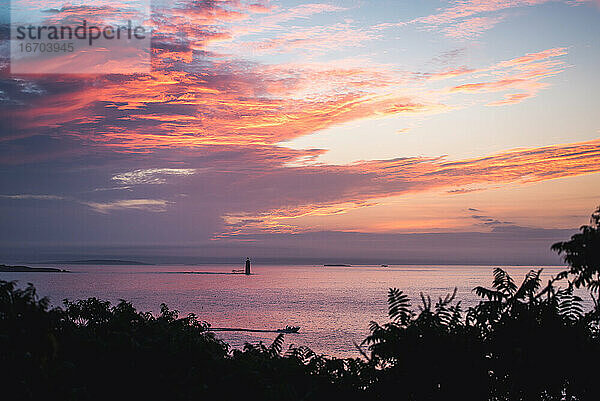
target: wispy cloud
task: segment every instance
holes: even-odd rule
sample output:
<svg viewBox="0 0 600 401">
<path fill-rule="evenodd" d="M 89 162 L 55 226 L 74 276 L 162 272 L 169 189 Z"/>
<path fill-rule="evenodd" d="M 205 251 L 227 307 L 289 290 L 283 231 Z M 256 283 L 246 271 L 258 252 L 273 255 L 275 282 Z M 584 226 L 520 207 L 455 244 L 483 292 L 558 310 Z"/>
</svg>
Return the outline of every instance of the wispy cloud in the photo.
<svg viewBox="0 0 600 401">
<path fill-rule="evenodd" d="M 61 200 L 65 199 L 64 197 L 56 195 L 34 194 L 17 194 L 13 195 L 0 195 L 0 198 L 6 199 L 27 200 L 31 199 L 32 200 Z"/>
<path fill-rule="evenodd" d="M 261 40 L 234 44 L 233 45 L 238 53 L 251 53 L 254 55 L 264 53 L 275 53 L 280 54 L 284 53 L 301 51 L 309 53 L 312 55 L 323 54 L 333 51 L 340 51 L 346 48 L 353 48 L 365 46 L 367 42 L 380 38 L 380 34 L 368 29 L 355 27 L 345 21 L 328 26 L 300 27 L 295 29 L 291 32 L 285 32 L 275 37 Z"/>
<path fill-rule="evenodd" d="M 121 210 L 139 210 L 149 212 L 166 212 L 169 202 L 165 200 L 155 199 L 130 199 L 126 200 L 120 200 L 108 202 L 81 202 L 88 206 L 98 213 L 106 214 L 112 211 Z"/>
<path fill-rule="evenodd" d="M 419 24 L 424 26 L 428 29 L 437 29 L 442 31 L 448 36 L 458 38 L 472 38 L 477 36 L 491 28 L 506 17 L 503 15 L 490 15 L 490 14 L 514 8 L 529 7 L 543 4 L 555 0 L 451 0 L 450 7 L 438 10 L 438 12 L 427 16 L 417 18 L 407 22 L 410 24 Z"/>
<path fill-rule="evenodd" d="M 502 221 L 490 216 L 486 215 L 477 214 L 473 214 L 469 216 L 478 222 L 478 224 L 484 226 L 488 227 L 509 226 L 514 226 L 514 223 L 510 221 Z"/>
<path fill-rule="evenodd" d="M 379 30 L 414 25 L 421 27 L 427 30 L 436 30 L 451 38 L 466 40 L 475 39 L 483 33 L 508 18 L 513 10 L 528 8 L 554 2 L 560 2 L 573 6 L 593 3 L 600 4 L 597 0 L 450 0 L 448 7 L 437 9 L 434 13 L 409 20 L 396 22 L 379 23 L 375 28 Z"/>
<path fill-rule="evenodd" d="M 465 83 L 450 88 L 450 92 L 480 93 L 501 92 L 511 91 L 512 93 L 505 94 L 503 99 L 487 103 L 491 106 L 498 106 L 518 103 L 537 94 L 539 90 L 546 88 L 549 84 L 541 80 L 552 77 L 562 72 L 567 66 L 565 62 L 556 58 L 567 53 L 566 48 L 553 48 L 498 63 L 488 68 L 469 71 L 467 73 L 473 76 L 481 76 L 489 78 L 475 83 Z"/>
<path fill-rule="evenodd" d="M 51 195 L 19 194 L 14 195 L 0 195 L 0 199 L 23 200 L 56 201 L 68 201 L 86 206 L 99 213 L 106 214 L 112 211 L 119 210 L 138 210 L 150 212 L 163 212 L 167 210 L 167 206 L 172 202 L 160 199 L 133 199 L 117 200 L 102 202 L 97 202 L 81 200 L 70 197 Z"/>
<path fill-rule="evenodd" d="M 490 185 L 495 187 L 510 183 L 529 183 L 600 172 L 600 139 L 594 141 L 527 149 L 518 149 L 477 158 L 453 161 L 443 158 L 404 158 L 356 163 L 348 166 L 322 166 L 300 167 L 293 170 L 297 175 L 310 175 L 319 178 L 320 185 L 305 189 L 304 193 L 296 192 L 294 200 L 289 200 L 290 204 L 263 210 L 259 213 L 246 212 L 225 214 L 225 222 L 231 228 L 220 235 L 236 235 L 246 232 L 295 232 L 308 229 L 295 224 L 294 219 L 311 215 L 333 215 L 375 205 L 386 198 L 398 195 L 436 190 L 457 191 L 464 193 L 464 188 L 476 186 L 480 191 Z M 277 173 L 265 174 L 265 180 Z M 318 194 L 319 201 L 314 201 Z M 493 219 L 484 222 L 490 223 Z"/>
<path fill-rule="evenodd" d="M 116 181 L 124 185 L 155 184 L 163 184 L 167 182 L 167 176 L 188 176 L 196 173 L 196 169 L 166 168 L 152 168 L 150 169 L 142 169 L 121 173 L 113 176 L 112 180 Z"/>
<path fill-rule="evenodd" d="M 496 25 L 504 19 L 504 17 L 498 16 L 496 17 L 476 17 L 464 20 L 454 25 L 446 27 L 443 30 L 447 36 L 455 38 L 464 39 L 477 36 Z"/>
</svg>

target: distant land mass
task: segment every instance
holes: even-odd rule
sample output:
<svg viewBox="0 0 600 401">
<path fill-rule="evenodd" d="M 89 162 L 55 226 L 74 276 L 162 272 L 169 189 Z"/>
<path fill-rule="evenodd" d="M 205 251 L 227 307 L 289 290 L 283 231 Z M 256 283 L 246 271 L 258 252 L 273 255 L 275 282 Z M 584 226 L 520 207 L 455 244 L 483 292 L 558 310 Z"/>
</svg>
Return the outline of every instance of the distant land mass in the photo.
<svg viewBox="0 0 600 401">
<path fill-rule="evenodd" d="M 39 262 L 34 263 L 37 264 L 60 264 L 83 265 L 152 265 L 152 263 L 148 263 L 136 261 L 121 260 L 105 259 L 94 259 L 90 260 L 85 260 L 63 261 Z"/>
<path fill-rule="evenodd" d="M 25 266 L 12 266 L 0 264 L 0 272 L 67 272 L 69 271 L 57 268 L 44 267 L 40 268 L 36 268 Z"/>
</svg>

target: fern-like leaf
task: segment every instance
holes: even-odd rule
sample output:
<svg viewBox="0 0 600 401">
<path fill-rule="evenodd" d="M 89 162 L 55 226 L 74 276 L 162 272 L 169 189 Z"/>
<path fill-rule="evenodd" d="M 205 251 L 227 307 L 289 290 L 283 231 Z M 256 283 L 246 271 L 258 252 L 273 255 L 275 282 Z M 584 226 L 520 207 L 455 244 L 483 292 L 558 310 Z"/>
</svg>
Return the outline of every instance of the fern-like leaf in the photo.
<svg viewBox="0 0 600 401">
<path fill-rule="evenodd" d="M 282 354 L 281 353 L 283 348 L 284 338 L 284 334 L 280 333 L 274 340 L 272 344 L 270 345 L 268 349 L 269 353 L 273 356 L 277 356 Z"/>
<path fill-rule="evenodd" d="M 476 287 L 475 287 L 473 291 L 481 298 L 485 298 L 491 301 L 501 301 L 506 298 L 506 295 L 499 291 L 487 289 L 487 288 L 480 286 Z"/>
<path fill-rule="evenodd" d="M 500 268 L 495 268 L 493 274 L 494 274 L 493 287 L 498 291 L 506 295 L 512 296 L 517 290 L 517 287 L 514 281 L 506 271 Z"/>
<path fill-rule="evenodd" d="M 396 322 L 400 322 L 402 324 L 407 324 L 410 320 L 412 316 L 412 313 L 410 309 L 410 302 L 408 296 L 400 290 L 396 288 L 390 288 L 388 294 L 388 314 L 391 319 Z"/>
<path fill-rule="evenodd" d="M 528 296 L 533 297 L 536 291 L 540 288 L 541 282 L 540 276 L 543 269 L 536 270 L 530 270 L 527 274 L 521 285 L 517 291 L 514 296 L 515 299 L 523 299 Z"/>
<path fill-rule="evenodd" d="M 584 311 L 581 298 L 571 293 L 563 293 L 559 295 L 558 308 L 558 313 L 569 321 L 573 322 L 577 321 L 584 316 Z"/>
</svg>

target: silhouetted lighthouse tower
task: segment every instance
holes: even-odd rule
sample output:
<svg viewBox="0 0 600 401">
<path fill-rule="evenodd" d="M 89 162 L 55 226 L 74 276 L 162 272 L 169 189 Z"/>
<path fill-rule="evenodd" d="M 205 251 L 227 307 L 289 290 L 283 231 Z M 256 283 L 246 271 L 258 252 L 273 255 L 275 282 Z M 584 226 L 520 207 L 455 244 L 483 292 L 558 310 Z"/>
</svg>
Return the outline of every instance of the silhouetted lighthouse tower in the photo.
<svg viewBox="0 0 600 401">
<path fill-rule="evenodd" d="M 245 264 L 245 273 L 246 275 L 250 275 L 251 274 L 250 269 L 250 260 L 251 259 L 247 258 Z"/>
</svg>

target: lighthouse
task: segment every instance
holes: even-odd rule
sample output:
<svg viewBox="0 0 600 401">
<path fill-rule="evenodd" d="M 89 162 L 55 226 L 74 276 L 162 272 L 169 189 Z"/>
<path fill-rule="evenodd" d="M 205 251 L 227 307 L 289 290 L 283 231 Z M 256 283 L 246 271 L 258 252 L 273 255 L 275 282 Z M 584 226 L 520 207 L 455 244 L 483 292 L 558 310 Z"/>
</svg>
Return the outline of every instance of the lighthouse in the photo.
<svg viewBox="0 0 600 401">
<path fill-rule="evenodd" d="M 251 259 L 247 258 L 245 264 L 245 273 L 246 275 L 250 275 L 251 274 L 250 269 L 250 260 Z"/>
</svg>

